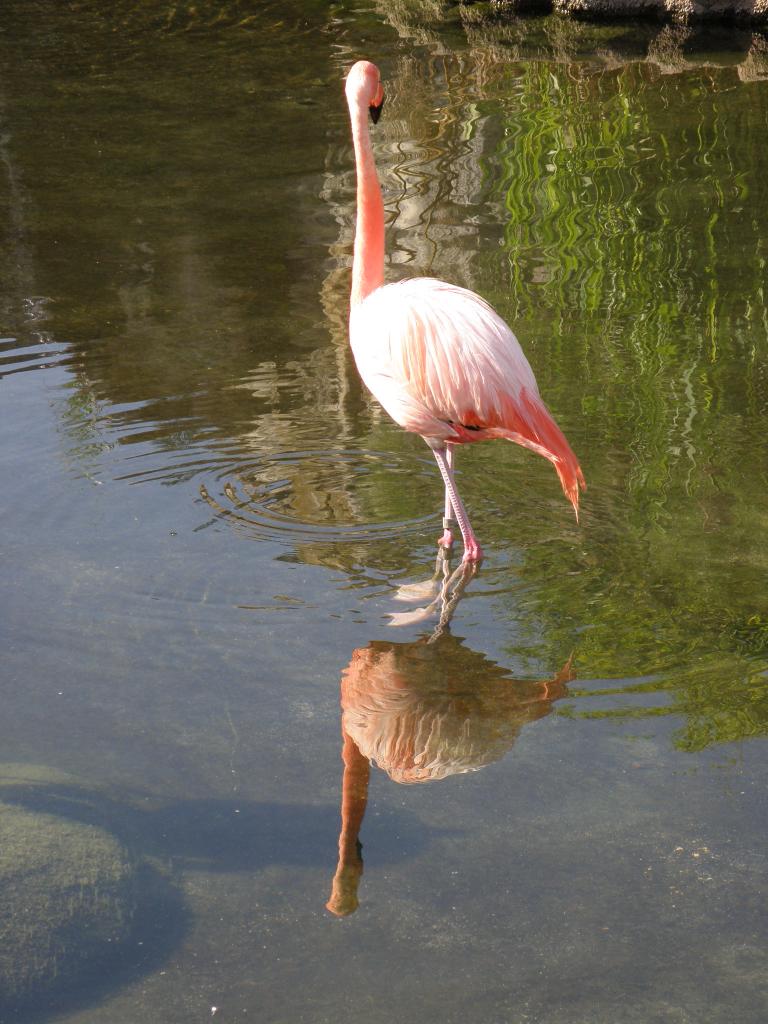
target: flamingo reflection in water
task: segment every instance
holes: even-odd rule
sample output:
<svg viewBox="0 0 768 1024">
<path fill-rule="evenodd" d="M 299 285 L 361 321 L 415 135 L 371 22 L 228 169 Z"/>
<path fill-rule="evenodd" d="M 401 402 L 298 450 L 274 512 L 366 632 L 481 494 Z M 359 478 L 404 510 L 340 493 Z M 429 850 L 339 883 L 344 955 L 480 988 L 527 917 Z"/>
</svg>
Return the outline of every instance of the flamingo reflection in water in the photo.
<svg viewBox="0 0 768 1024">
<path fill-rule="evenodd" d="M 403 784 L 425 783 L 476 770 L 502 758 L 511 747 L 523 726 L 551 713 L 553 702 L 567 695 L 566 684 L 572 677 L 570 660 L 551 680 L 517 681 L 505 670 L 449 633 L 450 618 L 476 568 L 472 563 L 462 563 L 460 577 L 450 573 L 447 558 L 445 580 L 452 580 L 452 586 L 444 587 L 438 599 L 441 605 L 438 625 L 431 635 L 412 642 L 372 641 L 367 647 L 356 649 L 341 679 L 343 781 L 338 863 L 327 909 L 336 916 L 347 916 L 358 908 L 358 884 L 363 870 L 359 835 L 365 813 L 371 762 L 386 772 L 393 781 Z"/>
</svg>

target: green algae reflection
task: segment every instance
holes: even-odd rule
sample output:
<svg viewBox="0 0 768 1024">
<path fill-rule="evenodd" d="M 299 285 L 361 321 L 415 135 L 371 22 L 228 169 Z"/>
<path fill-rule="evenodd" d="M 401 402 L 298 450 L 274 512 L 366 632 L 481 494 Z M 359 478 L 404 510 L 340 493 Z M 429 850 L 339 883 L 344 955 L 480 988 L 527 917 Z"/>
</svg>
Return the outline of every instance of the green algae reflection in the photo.
<svg viewBox="0 0 768 1024">
<path fill-rule="evenodd" d="M 763 439 L 767 404 L 765 283 L 768 236 L 764 135 L 768 108 L 766 87 L 740 84 L 732 71 L 694 70 L 664 77 L 647 66 L 632 63 L 612 74 L 574 75 L 568 68 L 533 62 L 525 65 L 518 81 L 519 101 L 502 142 L 485 162 L 490 195 L 509 211 L 503 235 L 513 289 L 506 307 L 536 340 L 537 365 L 544 368 L 546 395 L 556 388 L 592 486 L 580 544 L 533 545 L 526 554 L 524 576 L 537 583 L 533 602 L 551 646 L 588 613 L 578 640 L 576 668 L 579 677 L 645 677 L 641 684 L 618 684 L 620 693 L 643 691 L 648 698 L 637 706 L 580 711 L 577 699 L 572 714 L 626 717 L 668 714 L 685 716 L 676 741 L 687 750 L 767 732 L 768 718 L 765 666 L 768 659 L 768 604 L 765 593 L 766 451 Z"/>
</svg>

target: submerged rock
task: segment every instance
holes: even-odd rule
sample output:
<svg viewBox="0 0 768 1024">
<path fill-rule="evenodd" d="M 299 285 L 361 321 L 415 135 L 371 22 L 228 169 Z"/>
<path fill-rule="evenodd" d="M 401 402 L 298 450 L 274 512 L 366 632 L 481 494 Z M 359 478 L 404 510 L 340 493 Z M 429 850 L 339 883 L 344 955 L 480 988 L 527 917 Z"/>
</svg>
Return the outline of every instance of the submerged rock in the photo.
<svg viewBox="0 0 768 1024">
<path fill-rule="evenodd" d="M 135 869 L 123 845 L 101 828 L 0 803 L 0 1009 L 38 1000 L 47 993 L 75 985 L 79 979 L 115 951 L 116 944 L 128 934 L 135 906 Z"/>
</svg>

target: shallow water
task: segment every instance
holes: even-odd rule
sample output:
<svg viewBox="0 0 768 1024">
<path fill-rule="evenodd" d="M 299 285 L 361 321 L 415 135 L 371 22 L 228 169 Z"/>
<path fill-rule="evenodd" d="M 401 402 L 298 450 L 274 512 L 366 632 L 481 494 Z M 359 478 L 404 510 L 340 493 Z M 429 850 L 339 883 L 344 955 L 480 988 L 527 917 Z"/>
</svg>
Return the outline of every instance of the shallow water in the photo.
<svg viewBox="0 0 768 1024">
<path fill-rule="evenodd" d="M 765 588 L 768 192 L 768 81 L 755 72 L 761 51 L 741 33 L 658 36 L 658 27 L 567 29 L 551 19 L 484 26 L 406 19 L 398 5 L 222 4 L 209 16 L 186 6 L 82 3 L 9 3 L 0 16 L 0 325 L 4 552 L 0 800 L 109 827 L 143 867 L 146 885 L 130 937 L 110 960 L 82 969 L 60 990 L 0 1011 L 2 1021 L 278 1021 L 763 1022 L 766 1002 L 765 855 L 768 611 Z M 355 178 L 341 78 L 361 54 L 380 62 L 388 100 L 374 137 L 388 214 L 388 279 L 427 273 L 479 290 L 515 326 L 550 407 L 579 455 L 589 484 L 578 526 L 548 463 L 510 445 L 490 444 L 459 453 L 460 484 L 488 558 L 446 610 L 393 627 L 403 588 L 432 576 L 441 511 L 439 475 L 422 441 L 402 434 L 363 392 L 345 343 Z M 344 712 L 346 783 L 363 842 L 363 877 L 350 833 L 343 920 L 326 911 L 337 867 Z"/>
</svg>

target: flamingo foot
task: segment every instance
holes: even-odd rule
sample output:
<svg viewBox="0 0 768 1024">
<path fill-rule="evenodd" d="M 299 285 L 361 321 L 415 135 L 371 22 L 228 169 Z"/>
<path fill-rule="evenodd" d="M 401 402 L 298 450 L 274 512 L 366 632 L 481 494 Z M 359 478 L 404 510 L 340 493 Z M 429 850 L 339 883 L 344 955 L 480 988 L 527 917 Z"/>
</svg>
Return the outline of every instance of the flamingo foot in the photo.
<svg viewBox="0 0 768 1024">
<path fill-rule="evenodd" d="M 463 563 L 478 563 L 482 561 L 483 557 L 483 552 L 481 547 L 473 535 L 465 540 L 465 548 L 462 560 Z"/>
<path fill-rule="evenodd" d="M 453 530 L 457 524 L 453 519 L 447 518 L 443 518 L 443 534 L 439 537 L 437 542 L 440 547 L 448 551 L 453 547 Z"/>
</svg>

